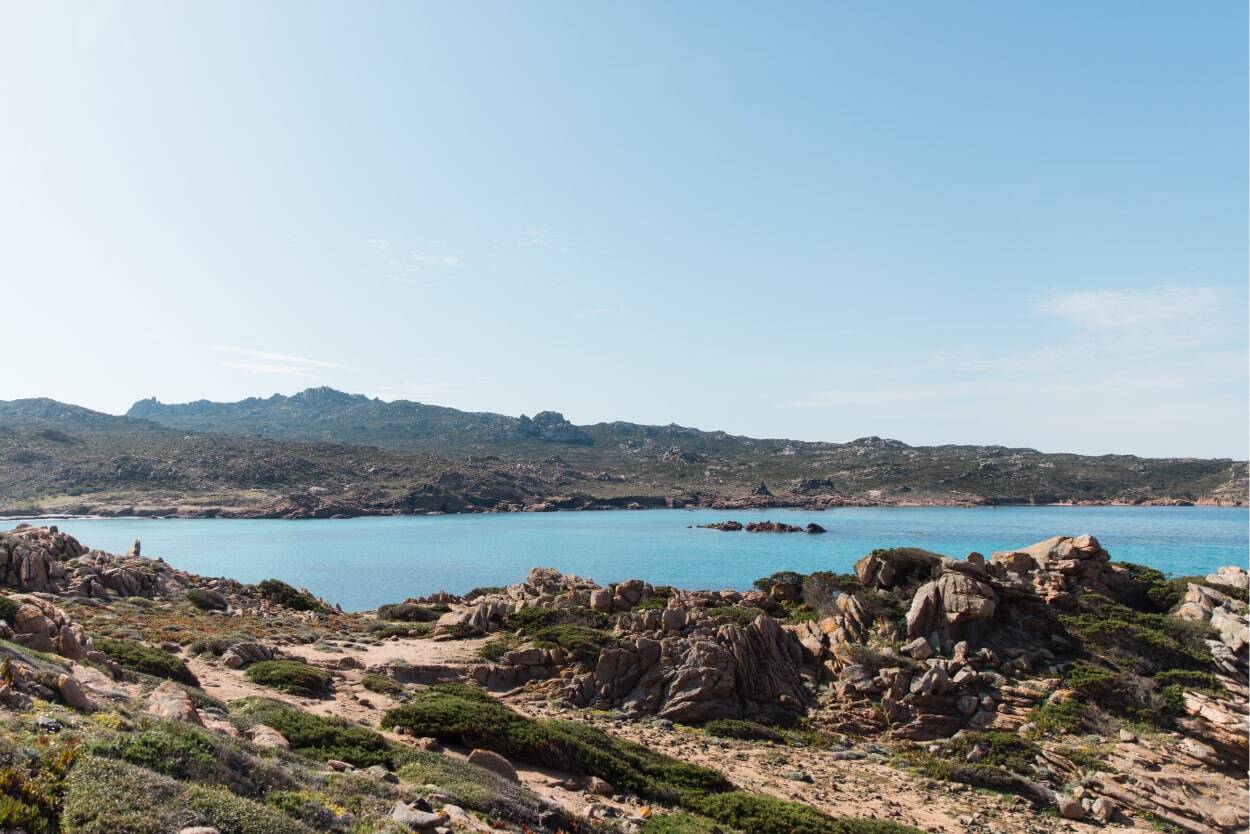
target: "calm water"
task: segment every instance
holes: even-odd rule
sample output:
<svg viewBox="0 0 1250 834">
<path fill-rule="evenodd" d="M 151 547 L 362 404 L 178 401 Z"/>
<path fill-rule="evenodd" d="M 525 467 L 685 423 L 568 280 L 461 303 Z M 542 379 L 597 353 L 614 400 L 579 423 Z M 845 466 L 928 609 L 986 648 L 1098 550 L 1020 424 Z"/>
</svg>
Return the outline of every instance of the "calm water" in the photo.
<svg viewBox="0 0 1250 834">
<path fill-rule="evenodd" d="M 986 553 L 1025 545 L 1059 534 L 1094 533 L 1115 559 L 1147 564 L 1172 574 L 1204 574 L 1224 564 L 1247 565 L 1250 511 L 1230 508 L 1024 507 L 1016 508 L 843 508 L 824 512 L 669 510 L 366 518 L 343 520 L 91 519 L 52 521 L 91 547 L 122 553 L 136 537 L 142 540 L 144 556 L 161 557 L 178 568 L 209 576 L 228 576 L 251 582 L 275 576 L 355 611 L 443 589 L 453 592 L 520 581 L 532 565 L 549 566 L 605 582 L 640 577 L 655 583 L 698 588 L 746 588 L 755 579 L 781 569 L 848 571 L 855 560 L 876 547 L 917 546 L 959 557 L 974 549 Z M 830 531 L 826 535 L 726 533 L 687 527 L 731 518 L 746 522 L 768 518 L 801 525 L 815 520 Z"/>
</svg>

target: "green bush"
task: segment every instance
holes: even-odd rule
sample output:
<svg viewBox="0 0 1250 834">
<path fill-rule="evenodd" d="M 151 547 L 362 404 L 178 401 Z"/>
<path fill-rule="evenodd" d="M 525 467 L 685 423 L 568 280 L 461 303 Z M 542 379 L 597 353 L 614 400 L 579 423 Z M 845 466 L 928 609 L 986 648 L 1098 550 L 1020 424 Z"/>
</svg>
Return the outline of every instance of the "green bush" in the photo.
<svg viewBox="0 0 1250 834">
<path fill-rule="evenodd" d="M 394 697 L 400 695 L 405 691 L 403 686 L 390 677 L 376 673 L 366 673 L 362 679 L 362 685 L 368 690 L 380 694 Z"/>
<path fill-rule="evenodd" d="M 268 579 L 259 583 L 257 587 L 262 597 L 271 602 L 293 610 L 322 612 L 326 609 L 317 599 L 307 592 L 298 590 L 288 584 L 276 579 Z"/>
<path fill-rule="evenodd" d="M 777 743 L 785 742 L 785 738 L 773 728 L 751 721 L 732 719 L 719 719 L 706 722 L 703 726 L 705 732 L 715 737 L 745 740 L 767 741 Z"/>
<path fill-rule="evenodd" d="M 1205 641 L 1213 633 L 1207 624 L 1187 621 L 1156 612 L 1138 610 L 1092 594 L 1083 597 L 1081 611 L 1060 618 L 1068 632 L 1079 640 L 1082 658 L 1069 665 L 1064 681 L 1086 700 L 1115 715 L 1168 728 L 1182 711 L 1182 695 L 1184 688 L 1218 688 L 1218 681 L 1209 675 L 1211 656 Z M 1151 569 L 1136 570 L 1146 589 L 1162 587 Z M 1147 598 L 1145 605 L 1155 604 Z"/>
<path fill-rule="evenodd" d="M 432 622 L 438 619 L 440 614 L 430 608 L 412 603 L 399 603 L 380 606 L 377 610 L 376 614 L 379 619 L 399 621 L 413 623 Z"/>
<path fill-rule="evenodd" d="M 776 585 L 801 585 L 804 577 L 800 574 L 793 571 L 780 571 L 769 576 L 758 579 L 753 582 L 754 587 L 758 590 L 768 593 Z"/>
<path fill-rule="evenodd" d="M 231 719 L 239 729 L 244 731 L 258 724 L 264 724 L 278 731 L 288 740 L 292 751 L 317 760 L 336 759 L 348 762 L 358 767 L 368 767 L 376 764 L 391 765 L 395 762 L 395 751 L 381 734 L 340 718 L 317 716 L 281 702 L 266 698 L 245 698 L 231 703 Z"/>
<path fill-rule="evenodd" d="M 408 704 L 388 711 L 382 718 L 382 727 L 400 729 L 414 735 L 461 741 L 472 746 L 486 747 L 523 761 L 578 774 L 599 776 L 617 787 L 646 796 L 671 800 L 686 790 L 727 790 L 729 785 L 722 775 L 710 769 L 677 761 L 642 746 L 624 741 L 583 724 L 558 720 L 534 720 L 523 717 L 479 691 L 459 685 L 439 685 L 416 694 Z"/>
<path fill-rule="evenodd" d="M 761 615 L 767 616 L 766 612 L 758 608 L 747 606 L 722 606 L 718 607 L 711 607 L 704 609 L 704 614 L 715 620 L 723 620 L 742 627 L 748 626 L 756 620 Z"/>
<path fill-rule="evenodd" d="M 223 611 L 228 608 L 228 602 L 225 596 L 218 592 L 209 589 L 191 588 L 186 594 L 188 601 L 197 608 L 207 611 L 212 610 Z"/>
<path fill-rule="evenodd" d="M 584 626 L 562 624 L 548 626 L 536 629 L 530 635 L 532 643 L 536 646 L 544 648 L 559 647 L 579 661 L 593 666 L 604 649 L 618 645 L 620 641 L 608 633 Z"/>
<path fill-rule="evenodd" d="M 247 669 L 245 676 L 251 682 L 281 691 L 308 697 L 320 697 L 330 685 L 331 677 L 327 671 L 296 660 L 273 660 L 254 663 Z"/>
<path fill-rule="evenodd" d="M 127 640 L 101 638 L 94 641 L 94 648 L 102 652 L 125 669 L 177 681 L 193 686 L 199 686 L 198 680 L 181 659 L 158 648 Z"/>
<path fill-rule="evenodd" d="M 510 615 L 505 622 L 507 628 L 527 635 L 544 628 L 563 625 L 584 627 L 594 629 L 603 629 L 609 627 L 611 620 L 606 614 L 583 607 L 578 607 L 554 609 L 545 607 L 528 607 L 520 610 Z"/>
</svg>

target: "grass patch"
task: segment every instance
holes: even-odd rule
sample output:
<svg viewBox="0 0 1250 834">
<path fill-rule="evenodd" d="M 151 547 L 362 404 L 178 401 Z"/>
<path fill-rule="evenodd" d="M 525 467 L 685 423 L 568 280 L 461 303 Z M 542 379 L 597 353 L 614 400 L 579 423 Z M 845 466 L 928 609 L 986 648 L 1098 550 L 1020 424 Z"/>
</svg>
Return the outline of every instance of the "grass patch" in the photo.
<svg viewBox="0 0 1250 834">
<path fill-rule="evenodd" d="M 251 682 L 284 692 L 310 697 L 318 697 L 324 693 L 331 681 L 330 672 L 297 660 L 273 660 L 254 663 L 246 670 L 245 677 Z"/>
<path fill-rule="evenodd" d="M 172 680 L 193 686 L 199 686 L 199 681 L 179 658 L 158 648 L 127 640 L 101 638 L 94 641 L 94 648 L 102 652 L 125 669 Z"/>
</svg>

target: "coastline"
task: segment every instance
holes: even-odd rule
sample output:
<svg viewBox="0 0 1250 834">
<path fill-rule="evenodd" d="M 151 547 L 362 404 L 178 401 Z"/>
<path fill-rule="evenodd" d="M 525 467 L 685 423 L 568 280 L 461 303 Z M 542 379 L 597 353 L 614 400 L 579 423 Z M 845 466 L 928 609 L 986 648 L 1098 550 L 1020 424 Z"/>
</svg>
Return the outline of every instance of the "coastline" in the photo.
<svg viewBox="0 0 1250 834">
<path fill-rule="evenodd" d="M 654 510 L 690 510 L 741 511 L 768 510 L 821 512 L 843 508 L 944 508 L 993 510 L 999 508 L 1098 508 L 1102 507 L 1145 508 L 1171 507 L 1200 509 L 1215 508 L 1250 510 L 1248 503 L 1201 499 L 1155 499 L 1147 501 L 1093 500 L 1047 502 L 1001 501 L 888 501 L 868 500 L 827 504 L 815 504 L 799 501 L 684 503 L 625 506 L 601 502 L 590 506 L 565 506 L 533 505 L 504 508 L 470 507 L 452 511 L 436 510 L 398 510 L 390 508 L 361 508 L 354 512 L 336 512 L 332 514 L 278 512 L 274 508 L 200 507 L 188 506 L 144 508 L 128 507 L 116 512 L 102 508 L 92 512 L 0 512 L 0 523 L 40 521 L 115 519 L 153 519 L 289 520 L 294 521 L 317 519 L 344 520 L 357 518 L 406 516 L 425 517 L 456 515 L 536 514 L 554 512 L 634 512 Z"/>
</svg>

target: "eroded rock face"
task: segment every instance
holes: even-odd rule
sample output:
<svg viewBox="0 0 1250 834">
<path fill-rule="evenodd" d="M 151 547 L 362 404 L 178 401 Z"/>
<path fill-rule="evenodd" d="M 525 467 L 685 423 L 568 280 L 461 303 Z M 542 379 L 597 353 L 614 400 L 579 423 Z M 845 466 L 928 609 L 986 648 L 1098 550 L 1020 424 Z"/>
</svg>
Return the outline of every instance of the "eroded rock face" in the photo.
<svg viewBox="0 0 1250 834">
<path fill-rule="evenodd" d="M 92 646 L 92 642 L 81 627 L 56 605 L 32 594 L 15 594 L 8 598 L 18 606 L 13 618 L 12 629 L 0 622 L 0 635 L 35 650 L 56 654 L 75 660 L 85 659 Z"/>
<path fill-rule="evenodd" d="M 124 557 L 97 551 L 89 551 L 73 537 L 58 531 L 56 527 L 36 527 L 21 525 L 12 531 L 0 535 L 0 585 L 18 590 L 84 597 L 109 598 L 115 596 L 138 596 L 151 597 L 186 590 L 186 575 L 174 570 L 162 561 L 139 557 L 137 547 L 131 547 L 132 554 Z"/>
<path fill-rule="evenodd" d="M 761 617 L 746 627 L 730 624 L 716 626 L 698 610 L 669 609 L 645 611 L 621 624 L 622 646 L 604 650 L 593 672 L 576 677 L 566 693 L 572 702 L 604 708 L 618 707 L 632 716 L 653 715 L 681 722 L 697 722 L 720 718 L 759 718 L 803 711 L 811 699 L 799 671 L 805 655 L 799 640 L 770 617 Z"/>
</svg>

